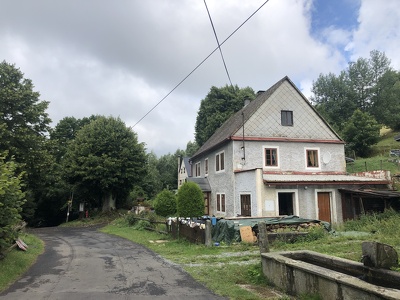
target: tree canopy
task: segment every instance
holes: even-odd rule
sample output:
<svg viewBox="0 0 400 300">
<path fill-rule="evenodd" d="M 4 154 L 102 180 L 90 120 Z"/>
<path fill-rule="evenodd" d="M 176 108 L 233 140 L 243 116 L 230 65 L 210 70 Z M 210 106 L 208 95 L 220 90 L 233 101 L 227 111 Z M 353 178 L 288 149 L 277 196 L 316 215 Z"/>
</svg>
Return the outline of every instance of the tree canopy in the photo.
<svg viewBox="0 0 400 300">
<path fill-rule="evenodd" d="M 122 201 L 126 198 L 131 191 L 134 185 L 140 183 L 146 171 L 146 158 L 144 145 L 138 142 L 137 135 L 118 118 L 100 116 L 80 129 L 76 134 L 75 138 L 69 145 L 63 162 L 68 182 L 73 185 L 82 193 L 90 194 L 100 202 L 104 211 L 116 208 L 117 200 Z"/>
<path fill-rule="evenodd" d="M 201 146 L 212 136 L 216 129 L 220 127 L 230 116 L 242 108 L 246 99 L 252 100 L 255 96 L 254 92 L 250 87 L 240 88 L 236 85 L 232 86 L 226 86 L 219 88 L 213 86 L 205 98 L 201 102 L 199 110 L 197 115 L 195 127 L 195 140 L 198 146 Z"/>
<path fill-rule="evenodd" d="M 315 105 L 316 109 L 323 115 L 332 126 L 340 132 L 344 129 L 347 121 L 352 115 L 356 109 L 369 114 L 379 120 L 382 124 L 396 128 L 390 115 L 389 110 L 400 110 L 400 102 L 395 103 L 394 98 L 400 96 L 397 86 L 398 78 L 390 65 L 390 61 L 384 53 L 375 50 L 370 52 L 370 58 L 359 58 L 354 62 L 350 62 L 347 69 L 342 71 L 337 77 L 335 74 L 330 73 L 326 75 L 321 74 L 313 84 L 312 91 L 313 95 L 310 99 Z M 382 103 L 390 102 L 393 106 L 383 108 Z M 386 100 L 389 96 L 393 100 Z"/>
<path fill-rule="evenodd" d="M 361 110 L 357 109 L 347 123 L 343 131 L 343 136 L 346 142 L 348 147 L 355 152 L 357 156 L 366 157 L 370 152 L 370 147 L 379 141 L 380 126 L 373 117 L 366 112 L 362 112 Z"/>
<path fill-rule="evenodd" d="M 40 100 L 40 96 L 39 92 L 34 91 L 34 85 L 30 79 L 24 78 L 24 74 L 14 65 L 4 61 L 0 63 L 0 126 L 1 130 L 0 147 L 0 153 L 7 151 L 8 155 L 7 159 L 14 157 L 18 172 L 24 172 L 24 185 L 23 189 L 26 193 L 27 201 L 24 207 L 23 215 L 27 219 L 32 219 L 38 200 L 44 196 L 48 173 L 52 160 L 48 152 L 47 137 L 49 129 L 49 125 L 51 121 L 46 112 L 49 102 Z"/>
</svg>

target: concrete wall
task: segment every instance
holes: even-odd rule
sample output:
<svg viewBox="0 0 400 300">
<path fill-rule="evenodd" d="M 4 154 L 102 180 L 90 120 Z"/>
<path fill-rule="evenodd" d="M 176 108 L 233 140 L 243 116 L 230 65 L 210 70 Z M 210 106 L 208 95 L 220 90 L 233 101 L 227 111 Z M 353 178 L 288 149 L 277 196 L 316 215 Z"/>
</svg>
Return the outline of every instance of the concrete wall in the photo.
<svg viewBox="0 0 400 300">
<path fill-rule="evenodd" d="M 400 299 L 400 290 L 386 288 L 368 283 L 354 276 L 347 275 L 343 273 L 326 268 L 320 267 L 314 264 L 309 263 L 291 258 L 286 255 L 291 252 L 261 253 L 263 273 L 272 283 L 290 295 L 313 294 L 317 294 L 325 300 L 343 300 L 364 299 L 368 300 L 385 299 Z M 343 265 L 347 270 L 364 268 L 362 264 L 356 262 L 308 251 L 300 251 L 316 257 L 320 256 L 322 261 L 326 262 L 326 265 Z M 397 276 L 396 281 L 400 283 L 400 275 L 393 271 L 382 270 L 382 277 L 390 277 Z"/>
</svg>

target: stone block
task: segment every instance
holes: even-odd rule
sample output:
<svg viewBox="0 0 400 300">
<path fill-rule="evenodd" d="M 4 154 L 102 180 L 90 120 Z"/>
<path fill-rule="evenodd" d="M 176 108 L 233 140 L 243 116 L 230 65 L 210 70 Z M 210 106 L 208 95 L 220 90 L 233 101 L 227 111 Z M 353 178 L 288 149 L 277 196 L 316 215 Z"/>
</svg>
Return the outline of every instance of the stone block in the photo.
<svg viewBox="0 0 400 300">
<path fill-rule="evenodd" d="M 392 267 L 397 266 L 398 262 L 398 254 L 392 246 L 385 244 L 371 241 L 367 241 L 362 243 L 362 261 L 365 266 L 378 268 L 389 269 Z"/>
</svg>

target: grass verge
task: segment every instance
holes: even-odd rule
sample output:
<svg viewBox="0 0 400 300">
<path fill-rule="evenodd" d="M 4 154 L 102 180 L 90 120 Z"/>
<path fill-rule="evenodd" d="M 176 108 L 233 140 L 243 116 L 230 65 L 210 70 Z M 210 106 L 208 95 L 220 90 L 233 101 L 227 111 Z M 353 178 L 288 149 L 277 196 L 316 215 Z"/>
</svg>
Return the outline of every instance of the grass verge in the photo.
<svg viewBox="0 0 400 300">
<path fill-rule="evenodd" d="M 4 259 L 0 260 L 0 292 L 4 290 L 20 277 L 23 273 L 27 271 L 31 265 L 35 262 L 37 258 L 44 250 L 44 244 L 39 238 L 34 235 L 25 233 L 20 235 L 20 237 L 29 247 L 27 251 L 23 251 L 16 248 L 14 248 L 8 253 Z"/>
</svg>

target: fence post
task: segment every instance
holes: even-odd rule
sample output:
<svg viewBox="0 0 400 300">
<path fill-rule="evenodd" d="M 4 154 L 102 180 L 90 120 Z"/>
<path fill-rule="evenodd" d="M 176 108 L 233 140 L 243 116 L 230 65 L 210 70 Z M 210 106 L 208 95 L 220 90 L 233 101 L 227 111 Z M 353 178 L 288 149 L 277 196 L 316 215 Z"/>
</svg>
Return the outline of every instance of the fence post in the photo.
<svg viewBox="0 0 400 300">
<path fill-rule="evenodd" d="M 207 246 L 211 246 L 212 244 L 211 227 L 212 229 L 211 220 L 206 220 L 205 225 L 205 245 Z"/>
<path fill-rule="evenodd" d="M 258 239 L 260 251 L 261 254 L 269 252 L 268 235 L 267 236 L 266 223 L 264 222 L 259 222 L 258 225 Z"/>
</svg>

